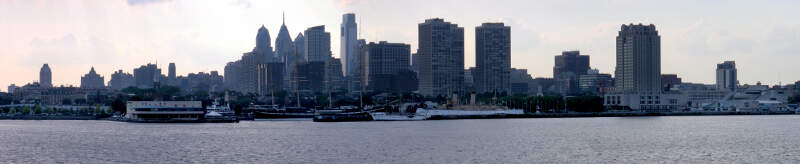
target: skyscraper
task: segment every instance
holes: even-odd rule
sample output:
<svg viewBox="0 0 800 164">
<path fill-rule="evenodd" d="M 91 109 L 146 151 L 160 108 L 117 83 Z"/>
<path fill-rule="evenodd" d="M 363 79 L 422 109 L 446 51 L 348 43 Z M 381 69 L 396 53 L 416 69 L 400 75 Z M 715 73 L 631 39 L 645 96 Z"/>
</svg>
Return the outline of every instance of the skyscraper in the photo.
<svg viewBox="0 0 800 164">
<path fill-rule="evenodd" d="M 716 85 L 718 89 L 723 90 L 735 91 L 737 87 L 738 83 L 737 74 L 737 70 L 735 65 L 735 61 L 726 61 L 720 64 L 717 64 L 716 75 Z"/>
<path fill-rule="evenodd" d="M 275 43 L 275 52 L 276 58 L 278 58 L 281 62 L 288 63 L 294 58 L 292 53 L 293 49 L 293 43 L 289 31 L 288 33 L 288 29 L 285 24 L 285 15 L 277 37 Z"/>
<path fill-rule="evenodd" d="M 240 60 L 228 63 L 225 68 L 224 77 L 224 84 L 227 89 L 244 93 L 263 93 L 260 89 L 265 87 L 260 85 L 262 81 L 260 81 L 259 67 L 264 66 L 268 63 L 282 63 L 279 59 L 274 56 L 273 49 L 270 43 L 270 36 L 268 31 L 263 25 L 258 30 L 256 37 L 256 44 L 253 51 L 244 53 Z"/>
<path fill-rule="evenodd" d="M 258 30 L 258 32 L 256 38 L 256 45 L 252 53 L 253 53 L 259 58 L 263 58 L 267 61 L 273 61 L 277 60 L 274 55 L 272 46 L 271 45 L 271 40 L 269 32 L 263 25 Z"/>
<path fill-rule="evenodd" d="M 382 41 L 378 43 L 373 42 L 368 44 L 368 52 L 362 59 L 367 63 L 364 68 L 363 72 L 366 78 L 363 80 L 369 89 L 376 91 L 397 91 L 396 87 L 392 85 L 396 76 L 401 72 L 410 70 L 410 45 L 401 43 L 389 43 L 385 41 Z"/>
<path fill-rule="evenodd" d="M 154 86 L 154 82 L 162 80 L 161 79 L 161 69 L 158 68 L 157 65 L 153 64 L 145 64 L 147 65 L 143 65 L 138 68 L 134 69 L 134 73 L 135 83 L 137 87 L 142 88 L 151 88 Z"/>
<path fill-rule="evenodd" d="M 419 42 L 417 55 L 419 56 L 419 90 L 422 95 L 431 96 L 448 96 L 452 93 L 462 91 L 464 78 L 464 29 L 456 24 L 449 23 L 440 18 L 426 19 L 425 22 L 418 25 L 418 32 Z"/>
<path fill-rule="evenodd" d="M 473 84 L 478 93 L 491 92 L 508 92 L 510 88 L 511 52 L 510 27 L 506 26 L 502 23 L 483 23 L 482 25 L 475 28 L 476 46 L 476 65 L 473 80 Z"/>
<path fill-rule="evenodd" d="M 578 94 L 580 90 L 579 85 L 579 77 L 586 74 L 590 69 L 590 57 L 587 55 L 581 55 L 579 51 L 565 51 L 559 56 L 555 56 L 555 62 L 553 70 L 554 79 L 556 80 L 556 84 L 557 88 L 560 93 L 565 95 Z"/>
<path fill-rule="evenodd" d="M 39 83 L 41 87 L 43 87 L 48 88 L 53 86 L 52 83 L 52 73 L 50 68 L 48 64 L 46 63 L 45 63 L 40 70 L 39 79 Z"/>
<path fill-rule="evenodd" d="M 342 16 L 341 30 L 340 53 L 343 73 L 345 77 L 355 76 L 359 76 L 353 73 L 358 70 L 359 56 L 359 45 L 357 36 L 357 25 L 355 21 L 355 14 L 351 13 L 347 13 Z"/>
<path fill-rule="evenodd" d="M 88 73 L 81 77 L 81 80 L 80 87 L 86 89 L 98 89 L 103 88 L 105 87 L 104 82 L 104 77 L 103 77 L 96 73 L 94 68 L 92 67 Z"/>
<path fill-rule="evenodd" d="M 303 34 L 301 33 L 299 33 L 295 38 L 294 42 L 293 43 L 294 49 L 296 53 L 296 61 L 299 62 L 307 62 L 306 52 L 305 45 L 305 38 Z"/>
<path fill-rule="evenodd" d="M 168 74 L 166 82 L 167 85 L 175 86 L 179 85 L 177 83 L 176 69 L 176 67 L 175 63 L 169 63 L 168 70 Z"/>
<path fill-rule="evenodd" d="M 660 79 L 661 71 L 660 37 L 654 25 L 637 25 L 631 24 L 629 25 L 622 25 L 616 40 L 616 58 L 615 83 L 616 91 L 621 92 L 637 92 L 660 93 L 661 89 Z"/>
<path fill-rule="evenodd" d="M 322 26 L 317 26 L 309 28 L 304 31 L 305 51 L 305 55 L 307 62 L 313 62 L 317 61 L 326 62 L 331 58 L 330 43 L 330 33 L 325 31 L 325 25 L 320 25 Z"/>
<path fill-rule="evenodd" d="M 344 88 L 344 84 L 342 70 L 342 64 L 340 59 L 331 57 L 327 63 L 326 64 L 325 73 L 326 71 L 325 80 L 326 91 L 330 91 L 332 92 Z"/>
</svg>

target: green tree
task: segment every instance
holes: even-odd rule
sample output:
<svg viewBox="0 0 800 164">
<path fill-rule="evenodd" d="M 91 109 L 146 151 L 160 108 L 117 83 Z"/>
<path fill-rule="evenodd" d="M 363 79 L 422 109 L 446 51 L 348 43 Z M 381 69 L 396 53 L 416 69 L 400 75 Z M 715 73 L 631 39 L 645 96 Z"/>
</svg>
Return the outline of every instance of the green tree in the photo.
<svg viewBox="0 0 800 164">
<path fill-rule="evenodd" d="M 22 109 L 22 114 L 26 115 L 30 115 L 31 113 L 31 108 L 28 106 L 24 106 Z"/>
<path fill-rule="evenodd" d="M 47 113 L 50 114 L 56 114 L 56 110 L 55 109 L 51 107 L 50 109 L 49 107 Z"/>
<path fill-rule="evenodd" d="M 34 114 L 41 114 L 43 111 L 42 107 L 40 106 L 42 105 L 36 104 L 33 109 Z"/>
<path fill-rule="evenodd" d="M 95 105 L 95 107 L 93 113 L 95 115 L 103 114 L 102 113 L 103 111 L 100 105 Z"/>
<path fill-rule="evenodd" d="M 15 113 L 16 115 L 17 109 L 12 107 L 9 111 L 8 114 L 10 115 L 14 115 Z"/>
</svg>

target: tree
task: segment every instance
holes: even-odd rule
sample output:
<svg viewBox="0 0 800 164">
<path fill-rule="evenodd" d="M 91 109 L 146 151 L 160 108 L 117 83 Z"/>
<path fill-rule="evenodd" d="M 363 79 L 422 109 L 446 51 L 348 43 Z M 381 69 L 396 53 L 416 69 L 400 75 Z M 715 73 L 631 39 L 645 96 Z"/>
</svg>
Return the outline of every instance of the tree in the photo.
<svg viewBox="0 0 800 164">
<path fill-rule="evenodd" d="M 40 106 L 42 105 L 36 104 L 33 109 L 34 114 L 41 114 L 43 111 L 42 107 Z"/>
<path fill-rule="evenodd" d="M 22 109 L 22 114 L 27 115 L 31 114 L 31 108 L 28 106 L 24 106 Z"/>
<path fill-rule="evenodd" d="M 52 108 L 48 108 L 47 113 L 50 114 L 56 114 L 56 110 L 55 109 L 51 107 Z"/>
<path fill-rule="evenodd" d="M 12 107 L 9 111 L 8 114 L 10 115 L 14 115 L 15 113 L 16 115 L 17 109 Z"/>
<path fill-rule="evenodd" d="M 124 101 L 123 103 L 123 100 L 119 98 L 118 98 L 114 100 L 111 105 L 111 109 L 122 114 L 126 113 L 126 105 Z"/>
<path fill-rule="evenodd" d="M 95 115 L 97 115 L 102 114 L 103 110 L 102 110 L 100 105 L 95 105 L 95 107 L 93 113 Z"/>
</svg>

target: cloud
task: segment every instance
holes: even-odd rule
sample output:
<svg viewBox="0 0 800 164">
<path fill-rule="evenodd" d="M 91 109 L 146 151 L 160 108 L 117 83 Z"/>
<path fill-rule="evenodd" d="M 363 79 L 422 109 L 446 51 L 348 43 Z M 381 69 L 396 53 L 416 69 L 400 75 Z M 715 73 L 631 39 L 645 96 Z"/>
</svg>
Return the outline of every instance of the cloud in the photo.
<svg viewBox="0 0 800 164">
<path fill-rule="evenodd" d="M 158 3 L 168 2 L 172 0 L 127 0 L 128 5 L 132 6 L 141 5 L 151 4 Z"/>
<path fill-rule="evenodd" d="M 333 0 L 336 5 L 340 7 L 345 7 L 355 5 L 362 2 L 364 2 L 367 0 Z"/>
<path fill-rule="evenodd" d="M 230 3 L 235 6 L 240 6 L 244 8 L 249 8 L 253 5 L 252 4 L 249 0 L 234 0 Z"/>
</svg>

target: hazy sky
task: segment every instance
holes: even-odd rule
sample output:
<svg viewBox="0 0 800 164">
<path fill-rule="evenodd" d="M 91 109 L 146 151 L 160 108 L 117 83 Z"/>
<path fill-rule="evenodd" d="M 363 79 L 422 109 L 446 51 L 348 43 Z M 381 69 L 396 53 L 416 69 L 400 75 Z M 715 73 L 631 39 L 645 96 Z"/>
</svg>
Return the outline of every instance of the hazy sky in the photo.
<svg viewBox="0 0 800 164">
<path fill-rule="evenodd" d="M 800 1 L 794 0 L 755 1 L 751 0 L 704 0 L 700 1 L 676 0 L 546 0 L 306 0 L 117 0 L 43 0 L 0 0 L 0 86 L 21 85 L 38 80 L 38 71 L 43 63 L 48 63 L 53 70 L 53 82 L 57 85 L 79 85 L 80 77 L 93 67 L 109 81 L 111 72 L 121 69 L 127 72 L 143 64 L 158 62 L 159 66 L 165 68 L 169 62 L 176 62 L 179 76 L 194 72 L 222 71 L 226 63 L 240 58 L 241 54 L 253 49 L 258 26 L 266 25 L 274 42 L 281 23 L 281 13 L 285 11 L 287 25 L 293 38 L 309 26 L 322 25 L 331 33 L 334 56 L 339 56 L 339 28 L 342 13 L 355 12 L 362 37 L 369 42 L 382 40 L 412 44 L 412 53 L 417 47 L 417 24 L 429 18 L 439 17 L 465 28 L 465 62 L 467 67 L 474 66 L 474 28 L 484 22 L 503 22 L 512 27 L 512 67 L 528 69 L 534 77 L 552 77 L 553 57 L 566 50 L 578 50 L 591 56 L 591 66 L 605 73 L 613 72 L 615 64 L 615 38 L 621 24 L 636 23 L 655 24 L 662 38 L 662 73 L 677 73 L 685 82 L 714 83 L 715 64 L 728 60 L 736 60 L 741 84 L 761 81 L 768 84 L 787 83 L 800 80 L 800 53 L 800 21 L 798 21 Z"/>
</svg>

